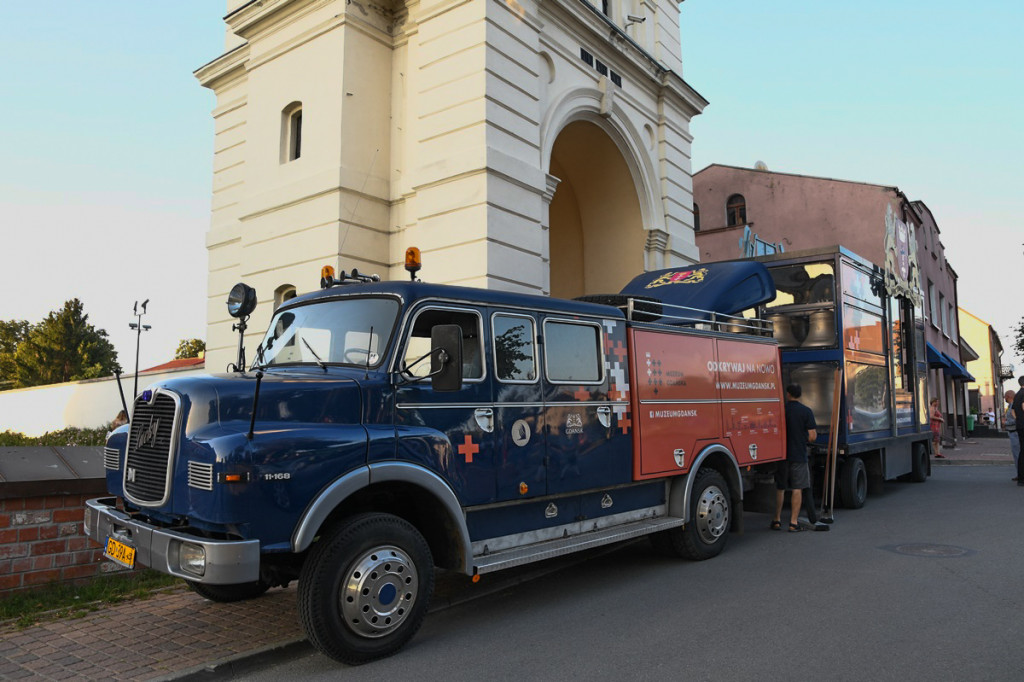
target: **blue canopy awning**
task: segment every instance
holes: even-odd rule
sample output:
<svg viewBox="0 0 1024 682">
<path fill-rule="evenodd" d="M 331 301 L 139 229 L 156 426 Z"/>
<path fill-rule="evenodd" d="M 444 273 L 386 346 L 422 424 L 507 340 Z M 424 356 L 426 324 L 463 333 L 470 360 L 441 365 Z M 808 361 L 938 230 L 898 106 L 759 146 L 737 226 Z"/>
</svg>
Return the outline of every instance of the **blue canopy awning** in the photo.
<svg viewBox="0 0 1024 682">
<path fill-rule="evenodd" d="M 926 354 L 929 368 L 949 369 L 951 367 L 950 360 L 947 356 L 936 349 L 930 342 L 926 342 Z"/>
<path fill-rule="evenodd" d="M 751 261 L 725 261 L 721 262 L 700 263 L 682 268 L 673 268 L 644 273 L 631 280 L 621 291 L 622 295 L 691 309 L 697 312 L 691 318 L 707 317 L 706 313 L 735 315 L 774 299 L 776 294 L 774 280 L 766 267 L 762 263 Z M 657 315 L 661 315 L 660 309 L 655 308 Z M 667 321 L 672 315 L 666 314 Z"/>
<path fill-rule="evenodd" d="M 971 382 L 975 381 L 975 379 L 966 369 L 966 368 L 950 356 L 943 354 L 945 358 L 950 364 L 950 368 L 946 373 L 955 378 L 959 378 Z"/>
</svg>

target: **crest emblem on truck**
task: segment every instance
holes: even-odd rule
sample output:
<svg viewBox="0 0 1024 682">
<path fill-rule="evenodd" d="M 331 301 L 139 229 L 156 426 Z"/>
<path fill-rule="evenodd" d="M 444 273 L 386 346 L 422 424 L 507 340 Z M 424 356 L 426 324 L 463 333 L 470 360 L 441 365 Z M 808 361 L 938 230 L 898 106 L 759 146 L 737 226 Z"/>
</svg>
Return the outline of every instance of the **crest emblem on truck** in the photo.
<svg viewBox="0 0 1024 682">
<path fill-rule="evenodd" d="M 579 434 L 583 432 L 583 423 L 581 415 L 574 413 L 570 413 L 567 418 L 565 431 L 566 435 Z"/>
</svg>

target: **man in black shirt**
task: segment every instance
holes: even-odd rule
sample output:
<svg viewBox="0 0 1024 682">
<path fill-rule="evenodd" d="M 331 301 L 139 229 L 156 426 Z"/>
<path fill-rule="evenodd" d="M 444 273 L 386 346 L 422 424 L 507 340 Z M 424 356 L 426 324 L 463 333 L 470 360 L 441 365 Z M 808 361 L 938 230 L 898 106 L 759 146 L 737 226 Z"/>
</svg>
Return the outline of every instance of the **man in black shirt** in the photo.
<svg viewBox="0 0 1024 682">
<path fill-rule="evenodd" d="M 1017 486 L 1024 486 L 1024 457 L 1020 456 L 1024 454 L 1024 376 L 1018 377 L 1018 383 L 1021 388 L 1016 394 L 1011 405 L 1014 416 L 1019 446 L 1017 461 Z"/>
<path fill-rule="evenodd" d="M 809 441 L 816 439 L 816 425 L 812 411 L 798 400 L 803 393 L 799 384 L 792 384 L 786 387 L 787 400 L 785 405 L 787 456 L 785 462 L 779 462 L 775 477 L 777 491 L 775 512 L 770 527 L 774 530 L 781 530 L 781 516 L 786 490 L 791 491 L 791 515 L 788 532 L 797 532 L 801 530 L 798 520 L 802 497 L 802 489 L 810 487 L 810 479 L 807 461 L 807 446 Z"/>
</svg>

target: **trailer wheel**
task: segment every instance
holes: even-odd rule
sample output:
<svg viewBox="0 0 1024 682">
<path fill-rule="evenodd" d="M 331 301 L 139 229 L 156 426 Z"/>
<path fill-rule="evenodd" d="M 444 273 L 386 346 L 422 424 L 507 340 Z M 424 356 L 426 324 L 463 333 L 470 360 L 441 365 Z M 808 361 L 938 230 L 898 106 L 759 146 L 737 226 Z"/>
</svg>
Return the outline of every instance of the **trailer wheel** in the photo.
<svg viewBox="0 0 1024 682">
<path fill-rule="evenodd" d="M 214 602 L 227 603 L 246 600 L 261 596 L 269 589 L 270 585 L 262 580 L 248 583 L 225 585 L 213 585 L 184 580 L 190 589 L 201 596 Z"/>
<path fill-rule="evenodd" d="M 301 623 L 309 640 L 321 653 L 339 662 L 357 665 L 393 654 L 410 640 L 422 624 L 434 584 L 433 562 L 429 546 L 415 527 L 401 518 L 389 514 L 369 513 L 352 517 L 330 531 L 313 546 L 302 570 L 298 588 L 298 603 Z"/>
<path fill-rule="evenodd" d="M 927 451 L 923 443 L 914 443 L 912 446 L 911 460 L 912 458 L 912 470 L 910 474 L 910 481 L 918 483 L 925 482 L 929 473 L 929 464 Z"/>
<path fill-rule="evenodd" d="M 867 474 L 863 460 L 858 457 L 847 457 L 842 464 L 839 473 L 839 484 L 840 496 L 844 507 L 850 509 L 858 509 L 864 506 L 867 496 Z"/>
<path fill-rule="evenodd" d="M 689 506 L 689 522 L 685 526 L 653 534 L 650 539 L 655 549 L 663 554 L 697 561 L 709 559 L 721 553 L 727 543 L 731 517 L 731 507 L 728 486 L 719 472 L 705 467 L 696 474 Z"/>
</svg>

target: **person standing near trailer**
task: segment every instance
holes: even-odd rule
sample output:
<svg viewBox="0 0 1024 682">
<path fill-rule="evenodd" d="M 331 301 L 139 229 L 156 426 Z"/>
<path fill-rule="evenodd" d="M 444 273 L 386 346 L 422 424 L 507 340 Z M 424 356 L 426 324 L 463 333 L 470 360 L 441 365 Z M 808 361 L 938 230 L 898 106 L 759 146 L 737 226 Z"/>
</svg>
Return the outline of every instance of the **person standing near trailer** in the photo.
<svg viewBox="0 0 1024 682">
<path fill-rule="evenodd" d="M 1021 388 L 1017 392 L 1014 398 L 1011 406 L 1015 423 L 1018 440 L 1017 465 L 1017 485 L 1024 488 L 1024 473 L 1022 469 L 1024 462 L 1020 448 L 1024 446 L 1024 376 L 1018 377 L 1018 383 Z"/>
<path fill-rule="evenodd" d="M 939 400 L 937 397 L 930 400 L 930 424 L 933 440 L 933 450 L 935 458 L 946 458 L 941 453 L 941 438 L 942 426 L 945 420 L 940 411 L 939 406 Z"/>
<path fill-rule="evenodd" d="M 798 532 L 802 529 L 799 524 L 799 515 L 802 498 L 802 490 L 810 487 L 810 479 L 807 461 L 807 444 L 816 437 L 816 425 L 812 410 L 798 401 L 803 393 L 800 384 L 791 384 L 786 387 L 785 417 L 786 421 L 786 460 L 778 463 L 775 477 L 776 487 L 776 508 L 770 528 L 774 530 L 781 530 L 781 516 L 786 490 L 791 491 L 791 513 L 789 527 L 789 532 Z"/>
<path fill-rule="evenodd" d="M 1015 473 L 1019 457 L 1019 439 L 1016 430 L 1016 420 L 1012 409 L 1008 408 L 1004 413 L 1003 422 L 1003 427 L 1007 432 L 1009 437 L 1010 449 L 1014 462 Z M 1012 406 L 1016 393 L 1011 390 L 1007 390 L 1004 395 L 1004 400 L 1008 406 Z M 1016 476 L 1011 480 L 1017 482 L 1020 478 Z"/>
</svg>

